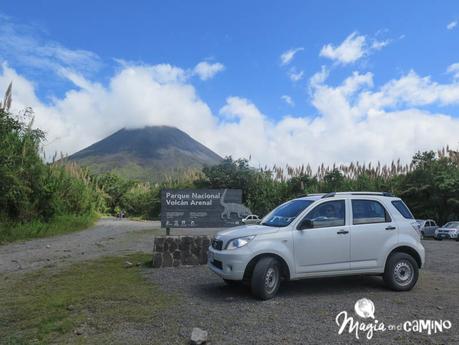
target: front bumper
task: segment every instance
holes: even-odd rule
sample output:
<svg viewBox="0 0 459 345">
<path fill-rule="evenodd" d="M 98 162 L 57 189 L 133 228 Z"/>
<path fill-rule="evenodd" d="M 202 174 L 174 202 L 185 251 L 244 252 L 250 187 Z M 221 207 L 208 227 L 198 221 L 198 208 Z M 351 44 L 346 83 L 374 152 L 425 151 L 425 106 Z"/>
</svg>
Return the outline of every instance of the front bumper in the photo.
<svg viewBox="0 0 459 345">
<path fill-rule="evenodd" d="M 208 250 L 208 268 L 222 278 L 230 280 L 242 280 L 245 269 L 250 260 L 252 253 L 248 246 L 244 246 L 244 247 L 232 250 L 216 250 L 211 247 Z"/>
<path fill-rule="evenodd" d="M 458 238 L 458 234 L 457 232 L 453 233 L 452 232 L 448 233 L 439 233 L 435 234 L 434 238 L 449 239 L 456 239 Z"/>
</svg>

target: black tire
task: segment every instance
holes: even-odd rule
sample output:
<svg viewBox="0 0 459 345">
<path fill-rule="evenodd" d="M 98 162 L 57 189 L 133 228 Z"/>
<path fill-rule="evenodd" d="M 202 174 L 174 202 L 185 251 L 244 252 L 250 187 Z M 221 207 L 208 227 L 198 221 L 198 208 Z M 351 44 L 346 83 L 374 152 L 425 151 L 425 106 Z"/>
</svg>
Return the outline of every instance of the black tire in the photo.
<svg viewBox="0 0 459 345">
<path fill-rule="evenodd" d="M 385 269 L 383 277 L 384 281 L 389 288 L 396 291 L 407 291 L 412 289 L 416 283 L 418 279 L 419 272 L 418 265 L 416 261 L 411 255 L 404 253 L 394 253 L 387 260 Z"/>
<path fill-rule="evenodd" d="M 253 271 L 251 278 L 251 290 L 253 295 L 258 298 L 262 300 L 267 300 L 275 297 L 279 288 L 281 279 L 281 268 L 279 262 L 275 258 L 271 257 L 262 257 L 256 264 Z"/>
</svg>

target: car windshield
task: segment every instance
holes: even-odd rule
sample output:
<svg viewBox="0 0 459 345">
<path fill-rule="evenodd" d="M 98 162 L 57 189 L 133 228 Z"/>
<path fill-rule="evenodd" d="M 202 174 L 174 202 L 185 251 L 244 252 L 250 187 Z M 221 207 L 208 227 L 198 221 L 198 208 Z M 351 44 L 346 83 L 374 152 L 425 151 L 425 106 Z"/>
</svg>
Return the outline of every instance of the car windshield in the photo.
<svg viewBox="0 0 459 345">
<path fill-rule="evenodd" d="M 264 218 L 261 224 L 263 225 L 275 227 L 284 227 L 288 225 L 305 209 L 315 201 L 313 200 L 292 200 L 292 201 L 285 203 L 281 205 L 275 209 Z"/>
<path fill-rule="evenodd" d="M 445 228 L 459 228 L 459 222 L 451 222 L 447 223 L 444 227 Z"/>
</svg>

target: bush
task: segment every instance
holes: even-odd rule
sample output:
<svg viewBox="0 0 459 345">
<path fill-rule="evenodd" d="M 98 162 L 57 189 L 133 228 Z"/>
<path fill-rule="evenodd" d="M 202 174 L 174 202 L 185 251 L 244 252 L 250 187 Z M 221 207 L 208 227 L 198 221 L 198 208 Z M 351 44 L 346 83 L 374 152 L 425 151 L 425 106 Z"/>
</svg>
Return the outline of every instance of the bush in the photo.
<svg viewBox="0 0 459 345">
<path fill-rule="evenodd" d="M 104 209 L 104 200 L 100 192 L 86 170 L 75 165 L 62 161 L 45 164 L 40 154 L 40 146 L 45 137 L 42 131 L 33 128 L 33 114 L 30 108 L 18 116 L 11 115 L 5 105 L 10 105 L 11 99 L 7 92 L 5 99 L 4 106 L 0 105 L 0 240 L 10 240 L 40 236 L 44 233 L 50 234 L 58 230 L 52 226 L 60 226 L 64 229 L 74 229 L 84 224 L 88 225 L 99 211 Z"/>
</svg>

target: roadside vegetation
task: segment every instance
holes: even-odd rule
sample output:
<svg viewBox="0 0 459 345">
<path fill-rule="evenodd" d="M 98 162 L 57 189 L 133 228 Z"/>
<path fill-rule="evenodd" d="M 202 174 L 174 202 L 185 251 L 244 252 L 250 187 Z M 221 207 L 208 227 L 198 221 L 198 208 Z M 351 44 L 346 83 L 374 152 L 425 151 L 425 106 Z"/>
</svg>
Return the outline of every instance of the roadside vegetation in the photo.
<svg viewBox="0 0 459 345">
<path fill-rule="evenodd" d="M 46 164 L 42 158 L 40 147 L 46 137 L 41 130 L 33 128 L 33 114 L 31 109 L 27 109 L 21 114 L 14 116 L 8 112 L 11 102 L 11 84 L 6 93 L 4 101 L 0 106 L 0 243 L 20 239 L 43 236 L 80 229 L 89 225 L 93 222 L 98 211 L 102 209 L 104 200 L 96 185 L 89 175 L 86 170 L 74 165 L 54 164 Z"/>
<path fill-rule="evenodd" d="M 122 340 L 122 328 L 134 324 L 137 330 L 154 324 L 161 310 L 175 303 L 175 296 L 167 295 L 145 279 L 142 274 L 143 267 L 150 264 L 151 256 L 144 254 L 134 254 L 127 256 L 102 258 L 98 260 L 75 264 L 65 269 L 58 271 L 45 269 L 32 273 L 1 277 L 0 294 L 0 344 L 18 345 L 23 344 L 109 344 L 126 343 L 127 339 Z M 125 268 L 126 259 L 132 263 L 132 267 Z"/>
<path fill-rule="evenodd" d="M 247 159 L 234 160 L 230 157 L 225 158 L 219 165 L 204 168 L 200 174 L 194 172 L 177 179 L 167 179 L 163 184 L 131 181 L 113 174 L 95 176 L 99 188 L 104 191 L 109 212 L 114 213 L 121 209 L 125 210 L 127 215 L 147 219 L 157 219 L 160 214 L 160 192 L 162 188 L 240 188 L 243 192 L 243 202 L 256 214 L 263 216 L 279 204 L 292 198 L 311 193 L 324 193 L 334 191 L 387 191 L 403 198 L 417 218 L 432 218 L 442 224 L 459 217 L 459 152 L 446 148 L 439 151 L 418 152 L 414 155 L 410 164 L 402 165 L 397 161 L 387 165 L 367 165 L 356 162 L 346 165 L 326 167 L 322 164 L 314 173 L 310 167 L 262 168 L 258 169 L 251 167 Z"/>
</svg>

